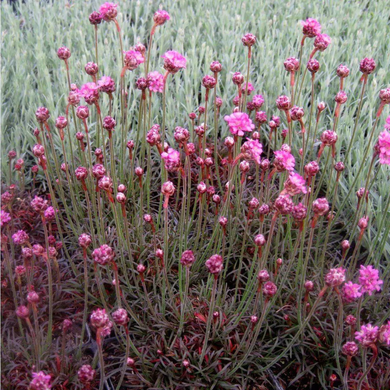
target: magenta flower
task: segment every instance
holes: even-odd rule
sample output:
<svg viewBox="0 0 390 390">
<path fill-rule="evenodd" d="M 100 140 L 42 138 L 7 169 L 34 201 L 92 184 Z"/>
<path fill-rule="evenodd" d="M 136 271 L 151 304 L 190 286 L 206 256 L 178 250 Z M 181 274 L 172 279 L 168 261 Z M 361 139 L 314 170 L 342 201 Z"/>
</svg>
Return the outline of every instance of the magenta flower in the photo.
<svg viewBox="0 0 390 390">
<path fill-rule="evenodd" d="M 165 164 L 165 168 L 169 171 L 176 171 L 180 166 L 180 153 L 174 149 L 172 148 L 168 148 L 168 151 L 161 154 L 161 158 L 164 160 Z"/>
<path fill-rule="evenodd" d="M 161 57 L 164 58 L 164 70 L 165 68 L 168 72 L 173 74 L 177 72 L 181 69 L 186 68 L 186 58 L 177 52 L 175 51 L 168 51 Z"/>
<path fill-rule="evenodd" d="M 240 112 L 235 112 L 228 116 L 225 116 L 224 119 L 228 124 L 231 134 L 238 136 L 244 136 L 245 132 L 251 132 L 255 127 L 248 115 L 248 114 Z"/>
<path fill-rule="evenodd" d="M 321 33 L 321 26 L 319 22 L 315 19 L 311 18 L 309 18 L 305 21 L 301 21 L 303 35 L 307 37 L 312 38 L 316 36 Z"/>
<path fill-rule="evenodd" d="M 264 100 L 263 96 L 259 94 L 260 95 L 254 95 L 252 99 L 252 103 L 255 109 L 258 110 L 261 108 L 264 102 Z"/>
<path fill-rule="evenodd" d="M 19 230 L 11 236 L 15 244 L 17 245 L 21 245 L 26 244 L 29 240 L 29 235 L 23 230 Z"/>
<path fill-rule="evenodd" d="M 94 104 L 97 100 L 99 97 L 99 87 L 93 82 L 89 82 L 84 84 L 78 92 L 80 96 L 84 98 L 85 101 L 89 104 Z"/>
<path fill-rule="evenodd" d="M 370 324 L 366 324 L 368 325 L 362 325 L 361 328 L 360 333 L 359 331 L 355 332 L 355 339 L 359 341 L 364 347 L 368 347 L 372 344 L 375 344 L 378 338 L 378 333 L 379 329 L 378 326 L 374 327 Z"/>
<path fill-rule="evenodd" d="M 105 309 L 97 309 L 92 312 L 92 313 L 90 317 L 90 321 L 92 326 L 96 329 L 100 328 L 104 328 L 110 321 Z"/>
<path fill-rule="evenodd" d="M 83 365 L 78 371 L 77 373 L 79 381 L 84 384 L 88 384 L 94 379 L 96 371 L 89 365 Z"/>
<path fill-rule="evenodd" d="M 11 217 L 9 213 L 8 213 L 3 210 L 1 210 L 0 213 L 0 226 L 2 227 L 4 226 L 11 221 Z"/>
<path fill-rule="evenodd" d="M 364 58 L 360 63 L 360 71 L 364 74 L 370 74 L 374 71 L 376 67 L 376 63 L 374 59 L 370 58 Z"/>
<path fill-rule="evenodd" d="M 118 5 L 114 3 L 109 2 L 105 2 L 107 3 L 102 4 L 99 9 L 99 12 L 102 18 L 107 22 L 114 21 L 117 15 L 117 9 Z"/>
<path fill-rule="evenodd" d="M 106 265 L 110 263 L 114 260 L 115 254 L 114 250 L 109 246 L 105 244 L 104 244 L 100 247 L 95 249 L 92 253 L 92 257 L 95 262 L 101 265 Z"/>
<path fill-rule="evenodd" d="M 274 164 L 277 171 L 281 172 L 285 170 L 291 171 L 294 169 L 295 165 L 295 159 L 293 155 L 289 152 L 284 150 L 274 151 L 274 156 L 275 156 L 274 160 Z"/>
<path fill-rule="evenodd" d="M 287 194 L 291 196 L 297 195 L 297 194 L 301 193 L 305 194 L 307 193 L 306 182 L 304 178 L 297 173 L 290 173 L 289 178 L 285 181 L 284 185 L 284 189 L 281 194 Z"/>
<path fill-rule="evenodd" d="M 132 71 L 133 70 L 137 68 L 140 64 L 144 63 L 145 59 L 141 53 L 135 50 L 131 50 L 127 51 L 124 51 L 124 63 L 126 68 Z"/>
<path fill-rule="evenodd" d="M 148 74 L 147 79 L 147 84 L 150 91 L 162 93 L 163 92 L 164 82 L 164 76 L 157 71 L 153 71 Z"/>
<path fill-rule="evenodd" d="M 250 82 L 248 83 L 244 83 L 241 88 L 241 92 L 244 94 L 246 93 L 247 87 L 248 89 L 248 95 L 249 95 L 253 92 L 254 88 L 252 84 Z"/>
<path fill-rule="evenodd" d="M 50 375 L 46 375 L 43 371 L 37 372 L 39 373 L 33 372 L 32 374 L 33 378 L 29 385 L 29 390 L 50 390 L 51 388 L 51 383 L 50 385 L 51 380 L 51 376 Z"/>
<path fill-rule="evenodd" d="M 383 284 L 383 281 L 379 279 L 379 271 L 375 269 L 370 265 L 367 266 L 361 265 L 359 272 L 359 282 L 361 285 L 361 293 L 367 293 L 371 296 L 373 292 L 382 290 L 380 286 Z"/>
<path fill-rule="evenodd" d="M 160 10 L 156 11 L 153 17 L 153 22 L 154 20 L 155 25 L 163 25 L 166 21 L 170 20 L 170 16 L 168 12 L 164 10 Z"/>
<path fill-rule="evenodd" d="M 379 160 L 381 164 L 385 164 L 390 166 L 390 132 L 386 130 L 379 134 L 378 142 L 377 145 L 379 153 Z M 386 121 L 390 123 L 390 116 L 389 116 Z"/>
<path fill-rule="evenodd" d="M 344 300 L 348 303 L 352 302 L 361 296 L 362 296 L 362 294 L 359 290 L 361 289 L 361 286 L 350 281 L 350 282 L 345 283 L 343 287 L 342 292 Z"/>
<path fill-rule="evenodd" d="M 98 86 L 102 92 L 109 93 L 110 93 L 114 92 L 116 88 L 114 80 L 111 77 L 107 76 L 102 76 L 100 80 L 98 82 Z"/>
<path fill-rule="evenodd" d="M 337 287 L 341 285 L 345 280 L 345 274 L 346 270 L 344 268 L 340 267 L 338 268 L 330 269 L 330 270 L 325 277 L 325 282 L 328 286 Z"/>
<path fill-rule="evenodd" d="M 274 203 L 274 207 L 276 211 L 283 215 L 287 215 L 293 212 L 294 204 L 290 196 L 286 194 L 280 194 L 276 199 Z"/>
<path fill-rule="evenodd" d="M 183 266 L 190 266 L 195 262 L 195 258 L 194 254 L 192 250 L 187 250 L 183 252 L 181 257 L 180 262 Z"/>
<path fill-rule="evenodd" d="M 222 271 L 223 267 L 223 260 L 221 256 L 216 254 L 212 256 L 205 262 L 206 267 L 210 273 L 215 275 L 216 276 Z"/>
<path fill-rule="evenodd" d="M 314 42 L 314 47 L 318 50 L 322 52 L 323 51 L 328 47 L 331 42 L 331 38 L 328 35 L 324 34 L 318 34 Z"/>
<path fill-rule="evenodd" d="M 251 140 L 247 141 L 242 145 L 241 150 L 244 154 L 248 155 L 248 159 L 249 158 L 259 164 L 261 163 L 261 155 L 263 151 L 263 147 L 261 143 L 256 139 L 257 140 Z"/>
</svg>

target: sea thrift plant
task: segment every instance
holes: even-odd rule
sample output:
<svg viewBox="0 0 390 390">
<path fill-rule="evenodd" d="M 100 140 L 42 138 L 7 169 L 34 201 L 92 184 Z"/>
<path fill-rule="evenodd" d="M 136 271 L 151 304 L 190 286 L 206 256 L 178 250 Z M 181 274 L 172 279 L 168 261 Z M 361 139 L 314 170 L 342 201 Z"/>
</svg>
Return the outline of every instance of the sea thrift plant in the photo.
<svg viewBox="0 0 390 390">
<path fill-rule="evenodd" d="M 339 37 L 329 37 L 319 21 L 310 17 L 302 22 L 302 31 L 290 30 L 292 52 L 283 58 L 267 58 L 276 71 L 282 69 L 283 84 L 268 90 L 262 62 L 263 26 L 257 38 L 236 18 L 240 37 L 232 37 L 230 54 L 200 50 L 196 59 L 187 46 L 190 30 L 176 36 L 178 15 L 159 9 L 142 19 L 139 13 L 128 13 L 125 4 L 105 2 L 96 10 L 88 10 L 77 28 L 93 42 L 84 59 L 76 48 L 62 46 L 53 55 L 60 71 L 49 70 L 51 77 L 63 77 L 64 97 L 53 105 L 42 106 L 48 92 L 40 89 L 33 97 L 37 108 L 31 134 L 33 145 L 6 151 L 7 182 L 2 183 L 1 225 L 4 369 L 5 387 L 38 389 L 185 388 L 190 383 L 197 388 L 308 388 L 327 387 L 344 389 L 385 388 L 388 376 L 385 372 L 390 343 L 390 323 L 385 312 L 389 274 L 384 249 L 388 232 L 373 215 L 377 179 L 390 165 L 390 119 L 384 120 L 390 101 L 389 88 L 372 82 L 376 61 L 365 57 L 357 68 L 353 53 L 345 53 L 347 63 L 329 65 Z M 351 219 L 347 219 L 342 187 L 358 205 Z M 355 151 L 355 134 L 362 152 L 360 161 L 352 167 L 350 160 Z M 345 146 L 347 128 L 351 127 L 352 137 Z M 343 117 L 353 110 L 352 125 Z M 365 115 L 364 129 L 359 128 L 359 116 Z M 370 233 L 372 225 L 380 232 L 376 238 Z M 385 216 L 389 209 L 389 201 L 381 207 Z M 197 79 L 191 79 L 193 67 L 199 72 Z M 133 28 L 141 18 L 143 30 Z M 362 171 L 368 163 L 368 174 L 363 178 Z M 362 92 L 354 97 L 356 83 Z M 42 69 L 32 66 L 43 79 Z M 203 57 L 213 61 L 204 66 Z M 324 96 L 329 87 L 333 95 Z M 179 100 L 185 90 L 186 101 Z"/>
</svg>

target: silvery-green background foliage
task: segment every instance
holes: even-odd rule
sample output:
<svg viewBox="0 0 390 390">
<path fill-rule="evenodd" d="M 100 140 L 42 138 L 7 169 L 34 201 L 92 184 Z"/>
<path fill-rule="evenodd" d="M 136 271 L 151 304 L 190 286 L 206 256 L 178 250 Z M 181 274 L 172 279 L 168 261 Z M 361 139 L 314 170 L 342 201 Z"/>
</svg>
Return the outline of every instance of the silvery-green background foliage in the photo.
<svg viewBox="0 0 390 390">
<path fill-rule="evenodd" d="M 322 31 L 332 37 L 332 44 L 325 52 L 317 55 L 322 67 L 316 77 L 316 102 L 325 101 L 329 107 L 320 126 L 321 131 L 329 127 L 332 120 L 335 94 L 338 90 L 338 79 L 334 71 L 341 62 L 351 67 L 351 75 L 346 79 L 345 86 L 348 98 L 338 125 L 338 150 L 347 148 L 351 135 L 361 86 L 360 81 L 359 62 L 365 56 L 375 58 L 378 69 L 370 76 L 351 160 L 343 178 L 338 199 L 343 202 L 361 162 L 367 135 L 372 125 L 379 102 L 378 96 L 379 90 L 390 84 L 390 32 L 387 0 L 369 1 L 292 1 L 276 0 L 270 1 L 168 0 L 162 3 L 155 1 L 119 1 L 119 22 L 122 27 L 125 51 L 138 42 L 146 43 L 151 26 L 153 13 L 159 8 L 167 9 L 172 20 L 157 29 L 153 47 L 151 69 L 162 71 L 161 55 L 168 49 L 174 49 L 184 54 L 188 59 L 187 68 L 181 75 L 175 75 L 169 86 L 167 102 L 167 125 L 172 131 L 176 125 L 188 126 L 188 114 L 199 105 L 200 82 L 203 75 L 209 72 L 209 62 L 219 60 L 223 65 L 219 95 L 224 99 L 223 114 L 230 112 L 235 91 L 230 74 L 235 71 L 246 73 L 246 50 L 239 39 L 246 32 L 253 32 L 259 40 L 253 51 L 252 81 L 256 92 L 264 95 L 266 101 L 264 108 L 269 116 L 280 115 L 274 103 L 277 96 L 289 92 L 289 79 L 282 62 L 289 56 L 297 56 L 301 34 L 300 21 L 308 17 L 318 18 L 322 25 Z M 84 71 L 85 62 L 94 61 L 94 28 L 89 24 L 88 15 L 101 4 L 96 1 L 45 1 L 30 0 L 25 3 L 17 2 L 14 10 L 6 1 L 1 4 L 2 38 L 2 171 L 7 172 L 5 153 L 12 149 L 30 165 L 34 163 L 30 152 L 35 140 L 31 132 L 36 125 L 34 113 L 37 107 L 43 105 L 49 109 L 53 118 L 64 113 L 66 103 L 67 83 L 64 63 L 57 58 L 56 49 L 64 44 L 73 52 L 70 61 L 72 82 L 79 84 L 90 81 Z M 388 199 L 390 182 L 388 167 L 381 167 L 376 183 L 371 192 L 373 203 L 370 221 L 370 229 L 364 244 L 377 265 L 383 246 L 387 257 L 390 253 L 389 229 L 390 219 L 382 211 Z M 102 74 L 109 75 L 119 80 L 119 42 L 114 23 L 99 25 L 99 64 Z M 363 174 L 342 211 L 342 217 L 347 222 L 355 210 L 357 201 L 354 192 L 365 183 Z M 139 93 L 130 89 L 130 120 L 137 117 Z M 126 75 L 126 81 L 131 84 L 140 76 L 143 68 Z M 312 40 L 307 40 L 303 59 L 305 63 L 312 48 Z M 390 109 L 387 105 L 376 132 L 382 129 Z M 160 119 L 159 102 L 155 98 L 156 122 Z M 304 93 L 309 94 L 310 82 L 307 76 Z M 306 120 L 310 111 L 305 99 Z"/>
</svg>

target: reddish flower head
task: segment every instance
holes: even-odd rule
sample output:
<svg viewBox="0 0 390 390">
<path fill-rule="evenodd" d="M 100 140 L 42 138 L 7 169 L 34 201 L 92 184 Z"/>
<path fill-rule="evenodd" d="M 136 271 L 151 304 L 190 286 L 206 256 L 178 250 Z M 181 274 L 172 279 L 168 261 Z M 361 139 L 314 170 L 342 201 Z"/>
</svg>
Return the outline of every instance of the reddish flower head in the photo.
<svg viewBox="0 0 390 390">
<path fill-rule="evenodd" d="M 287 72 L 296 72 L 299 68 L 299 60 L 294 57 L 288 57 L 284 62 L 284 66 Z"/>
<path fill-rule="evenodd" d="M 254 45 L 256 41 L 256 36 L 250 33 L 246 33 L 241 39 L 244 45 L 245 46 L 250 47 Z"/>
<path fill-rule="evenodd" d="M 284 95 L 280 95 L 276 100 L 276 104 L 279 110 L 285 111 L 290 109 L 291 105 L 291 103 L 290 98 Z"/>
<path fill-rule="evenodd" d="M 360 71 L 364 74 L 370 74 L 375 71 L 376 65 L 375 60 L 371 58 L 364 58 L 360 63 Z"/>
<path fill-rule="evenodd" d="M 113 93 L 115 90 L 116 89 L 115 82 L 111 77 L 107 76 L 102 76 L 100 80 L 98 80 L 98 86 L 102 92 L 109 93 Z"/>
<path fill-rule="evenodd" d="M 124 51 L 125 58 L 124 59 L 124 63 L 126 68 L 132 71 L 133 70 L 137 68 L 140 64 L 144 63 L 145 60 L 143 55 L 139 52 L 135 50 L 130 50 L 128 51 Z"/>
<path fill-rule="evenodd" d="M 337 287 L 344 283 L 345 279 L 345 274 L 346 270 L 344 268 L 340 267 L 338 268 L 330 269 L 330 270 L 325 277 L 325 282 L 328 286 Z"/>
<path fill-rule="evenodd" d="M 154 20 L 155 25 L 163 25 L 166 21 L 170 20 L 170 16 L 168 12 L 164 10 L 160 10 L 156 11 L 153 17 L 153 22 Z"/>
<path fill-rule="evenodd" d="M 350 71 L 348 67 L 342 64 L 341 63 L 338 67 L 336 72 L 339 77 L 341 78 L 345 78 L 349 76 Z"/>
<path fill-rule="evenodd" d="M 92 253 L 92 257 L 96 263 L 100 264 L 101 265 L 106 265 L 110 263 L 114 260 L 115 254 L 114 250 L 109 246 L 105 244 L 104 244 L 98 248 L 95 249 Z"/>
<path fill-rule="evenodd" d="M 96 371 L 89 365 L 83 365 L 78 371 L 77 373 L 79 381 L 84 384 L 89 384 L 94 379 Z"/>
<path fill-rule="evenodd" d="M 319 64 L 318 60 L 314 59 L 310 59 L 307 64 L 307 68 L 310 72 L 314 74 L 314 73 L 318 72 L 319 68 L 320 68 L 320 64 Z"/>
<path fill-rule="evenodd" d="M 322 216 L 326 214 L 329 210 L 329 204 L 326 198 L 319 198 L 314 201 L 313 202 L 312 207 L 314 214 L 316 214 L 318 216 Z"/>
<path fill-rule="evenodd" d="M 187 250 L 182 253 L 182 255 L 180 261 L 183 266 L 190 266 L 195 262 L 195 258 L 194 254 L 192 250 Z"/>
<path fill-rule="evenodd" d="M 306 20 L 301 22 L 303 35 L 307 37 L 312 38 L 316 36 L 321 33 L 321 26 L 319 22 L 315 19 L 311 18 L 309 18 Z"/>
<path fill-rule="evenodd" d="M 217 275 L 222 271 L 223 267 L 223 260 L 221 256 L 216 254 L 212 256 L 205 262 L 206 267 L 211 274 Z"/>
<path fill-rule="evenodd" d="M 318 34 L 315 39 L 314 43 L 314 47 L 318 50 L 322 52 L 323 51 L 328 47 L 331 42 L 331 38 L 328 35 L 324 34 Z"/>
<path fill-rule="evenodd" d="M 71 54 L 70 50 L 66 47 L 61 47 L 57 50 L 57 54 L 59 58 L 63 60 L 67 60 L 71 55 Z"/>
</svg>

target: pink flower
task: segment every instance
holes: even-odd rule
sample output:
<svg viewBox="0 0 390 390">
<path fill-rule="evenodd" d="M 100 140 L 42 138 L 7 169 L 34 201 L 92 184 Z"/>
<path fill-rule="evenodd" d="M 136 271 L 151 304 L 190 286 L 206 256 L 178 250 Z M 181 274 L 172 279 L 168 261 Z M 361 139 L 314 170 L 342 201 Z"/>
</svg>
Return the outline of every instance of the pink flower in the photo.
<svg viewBox="0 0 390 390">
<path fill-rule="evenodd" d="M 107 76 L 102 76 L 100 80 L 98 82 L 98 86 L 102 92 L 109 93 L 111 93 L 115 91 L 115 89 L 116 89 L 114 80 L 111 77 Z"/>
<path fill-rule="evenodd" d="M 147 82 L 149 90 L 153 92 L 157 92 L 161 93 L 163 92 L 164 82 L 164 76 L 157 71 L 153 71 L 148 74 L 147 78 Z"/>
<path fill-rule="evenodd" d="M 215 276 L 221 272 L 223 268 L 223 260 L 221 256 L 216 254 L 212 256 L 205 262 L 206 267 L 210 273 L 215 275 Z"/>
<path fill-rule="evenodd" d="M 89 82 L 85 84 L 84 84 L 78 92 L 81 97 L 83 97 L 88 104 L 92 104 L 95 103 L 99 96 L 99 87 L 93 82 Z"/>
<path fill-rule="evenodd" d="M 33 372 L 32 374 L 33 378 L 29 385 L 29 390 L 50 390 L 51 386 L 50 381 L 51 381 L 51 377 L 50 375 L 46 375 L 43 371 L 37 372 L 39 373 Z"/>
<path fill-rule="evenodd" d="M 104 309 L 97 309 L 92 312 L 92 313 L 90 317 L 90 321 L 92 326 L 96 329 L 100 328 L 104 328 L 110 322 L 107 314 Z"/>
<path fill-rule="evenodd" d="M 0 226 L 2 227 L 6 225 L 7 223 L 11 221 L 11 217 L 9 213 L 8 213 L 3 210 L 1 210 L 0 213 Z"/>
<path fill-rule="evenodd" d="M 249 140 L 244 143 L 241 148 L 241 151 L 249 156 L 249 158 L 256 162 L 258 164 L 262 163 L 261 162 L 261 155 L 263 151 L 263 148 L 261 143 L 257 140 Z"/>
<path fill-rule="evenodd" d="M 247 89 L 247 84 L 248 86 L 248 95 L 249 95 L 253 92 L 254 88 L 252 84 L 250 82 L 248 83 L 244 83 L 241 88 L 242 93 L 245 94 Z"/>
<path fill-rule="evenodd" d="M 180 166 L 180 153 L 172 148 L 168 148 L 168 151 L 161 154 L 161 158 L 164 160 L 165 164 L 165 168 L 169 171 L 176 171 Z"/>
<path fill-rule="evenodd" d="M 275 156 L 274 160 L 274 164 L 276 168 L 279 172 L 281 172 L 285 170 L 291 171 L 294 169 L 295 165 L 295 159 L 293 155 L 289 152 L 284 150 L 274 151 L 274 156 Z"/>
<path fill-rule="evenodd" d="M 84 384 L 87 384 L 91 382 L 94 378 L 96 372 L 95 371 L 90 365 L 83 365 L 78 371 L 77 373 L 79 381 Z"/>
<path fill-rule="evenodd" d="M 314 42 L 314 46 L 317 50 L 322 51 L 323 51 L 328 47 L 331 42 L 331 38 L 328 35 L 324 34 L 318 34 Z"/>
<path fill-rule="evenodd" d="M 116 18 L 117 14 L 117 7 L 118 5 L 114 3 L 107 2 L 103 4 L 102 4 L 99 9 L 99 13 L 100 13 L 102 18 L 107 22 L 112 21 Z"/>
<path fill-rule="evenodd" d="M 381 164 L 385 164 L 390 166 L 390 132 L 386 130 L 382 132 L 381 132 L 378 139 L 379 160 Z M 385 122 L 389 122 L 389 129 L 390 127 L 390 115 Z"/>
<path fill-rule="evenodd" d="M 177 52 L 175 51 L 168 51 L 161 57 L 164 58 L 164 69 L 173 74 L 177 72 L 181 69 L 186 67 L 186 58 Z"/>
<path fill-rule="evenodd" d="M 29 235 L 23 230 L 19 230 L 11 236 L 15 244 L 18 245 L 22 245 L 27 243 L 29 239 Z"/>
<path fill-rule="evenodd" d="M 303 34 L 307 37 L 312 38 L 320 34 L 321 30 L 321 26 L 319 22 L 315 19 L 309 18 L 305 21 L 301 22 L 303 30 Z"/>
<path fill-rule="evenodd" d="M 325 277 L 325 283 L 329 286 L 336 287 L 341 285 L 345 280 L 345 274 L 346 270 L 344 268 L 340 267 L 338 268 L 330 269 L 330 270 Z"/>
<path fill-rule="evenodd" d="M 166 21 L 170 20 L 170 16 L 168 12 L 164 10 L 159 10 L 157 11 L 156 11 L 153 17 L 153 20 L 156 25 L 163 25 Z"/>
<path fill-rule="evenodd" d="M 379 271 L 375 269 L 370 265 L 367 266 L 361 265 L 359 272 L 359 282 L 362 286 L 361 291 L 363 293 L 367 293 L 371 296 L 373 292 L 382 290 L 380 286 L 383 284 L 383 281 L 379 279 Z"/>
<path fill-rule="evenodd" d="M 363 294 L 359 291 L 361 287 L 361 286 L 350 281 L 350 282 L 345 283 L 343 287 L 342 292 L 344 300 L 348 303 L 352 302 L 361 296 Z"/>
<path fill-rule="evenodd" d="M 115 254 L 114 250 L 109 246 L 105 244 L 104 244 L 99 248 L 95 249 L 92 253 L 92 257 L 97 264 L 104 265 L 111 263 L 114 260 Z"/>
<path fill-rule="evenodd" d="M 132 71 L 133 70 L 137 68 L 140 64 L 144 63 L 145 59 L 141 53 L 135 50 L 131 50 L 127 51 L 124 51 L 125 58 L 124 59 L 124 63 L 126 68 Z"/>
<path fill-rule="evenodd" d="M 264 100 L 263 96 L 259 94 L 260 95 L 254 95 L 252 99 L 252 103 L 255 109 L 257 110 L 261 108 L 264 102 Z"/>
<path fill-rule="evenodd" d="M 362 346 L 367 347 L 377 342 L 379 328 L 378 327 L 374 327 L 370 324 L 366 324 L 368 325 L 362 325 L 361 328 L 360 332 L 355 332 L 355 339 L 359 341 L 362 345 Z"/>
<path fill-rule="evenodd" d="M 255 127 L 248 115 L 248 114 L 240 112 L 235 112 L 228 116 L 225 116 L 224 119 L 228 124 L 230 132 L 234 135 L 240 136 L 244 136 L 245 132 L 251 132 Z"/>
<path fill-rule="evenodd" d="M 286 194 L 292 196 L 296 195 L 300 193 L 306 194 L 307 192 L 305 179 L 297 173 L 290 173 L 289 178 L 285 181 L 284 185 L 284 189 L 281 193 Z"/>
<path fill-rule="evenodd" d="M 192 250 L 187 250 L 183 252 L 181 257 L 180 262 L 183 266 L 190 266 L 195 262 L 195 258 L 194 254 Z"/>
<path fill-rule="evenodd" d="M 285 215 L 292 213 L 294 206 L 294 204 L 292 200 L 289 195 L 285 194 L 280 194 L 276 199 L 274 203 L 274 207 L 280 214 Z"/>
</svg>

